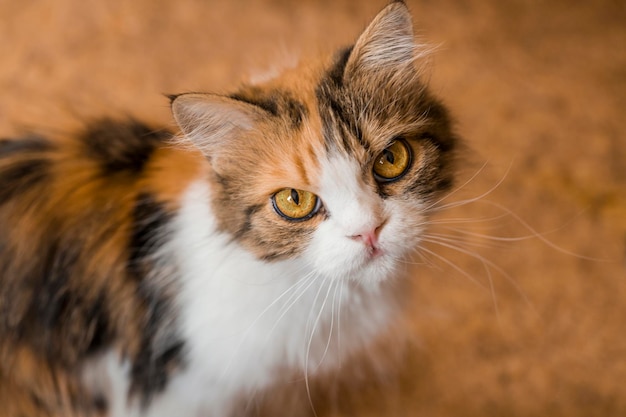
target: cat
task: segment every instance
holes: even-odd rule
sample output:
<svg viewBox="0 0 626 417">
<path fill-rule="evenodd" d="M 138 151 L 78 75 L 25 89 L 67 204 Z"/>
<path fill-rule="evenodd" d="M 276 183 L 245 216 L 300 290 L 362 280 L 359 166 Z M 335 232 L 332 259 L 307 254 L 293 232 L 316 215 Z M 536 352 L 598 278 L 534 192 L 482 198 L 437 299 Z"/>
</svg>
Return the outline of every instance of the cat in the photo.
<svg viewBox="0 0 626 417">
<path fill-rule="evenodd" d="M 420 80 L 420 46 L 414 39 L 410 13 L 402 0 L 383 8 L 352 46 L 319 61 L 306 61 L 259 85 L 245 84 L 230 95 L 187 93 L 170 96 L 172 113 L 180 131 L 171 133 L 132 119 L 96 119 L 74 134 L 56 137 L 33 135 L 0 141 L 0 416 L 233 416 L 240 401 L 299 372 L 306 377 L 325 372 L 341 372 L 342 361 L 363 350 L 399 316 L 408 280 L 402 277 L 404 261 L 418 245 L 436 202 L 453 184 L 457 141 L 448 112 Z"/>
</svg>

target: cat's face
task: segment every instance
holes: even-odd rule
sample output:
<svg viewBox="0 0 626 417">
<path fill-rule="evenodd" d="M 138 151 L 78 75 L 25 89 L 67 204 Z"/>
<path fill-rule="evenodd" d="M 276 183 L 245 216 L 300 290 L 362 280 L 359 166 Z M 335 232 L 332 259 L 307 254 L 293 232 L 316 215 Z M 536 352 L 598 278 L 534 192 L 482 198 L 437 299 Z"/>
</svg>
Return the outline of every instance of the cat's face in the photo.
<svg viewBox="0 0 626 417">
<path fill-rule="evenodd" d="M 220 228 L 258 257 L 266 262 L 300 257 L 320 275 L 331 278 L 349 278 L 372 282 L 386 278 L 419 242 L 428 211 L 439 192 L 450 186 L 454 140 L 444 108 L 429 95 L 419 79 L 414 63 L 416 51 L 408 12 L 403 3 L 393 3 L 380 13 L 353 47 L 322 67 L 303 66 L 261 86 L 249 86 L 228 97 L 200 94 L 187 94 L 176 97 L 173 102 L 174 114 L 185 135 L 204 153 L 211 167 L 209 180 L 212 184 L 213 207 Z"/>
</svg>

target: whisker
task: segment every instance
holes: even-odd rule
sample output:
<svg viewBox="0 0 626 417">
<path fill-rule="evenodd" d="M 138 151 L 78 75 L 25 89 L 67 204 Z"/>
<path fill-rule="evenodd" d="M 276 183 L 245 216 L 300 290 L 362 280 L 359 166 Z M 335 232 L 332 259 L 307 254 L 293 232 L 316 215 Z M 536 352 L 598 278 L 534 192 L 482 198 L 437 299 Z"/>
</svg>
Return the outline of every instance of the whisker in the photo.
<svg viewBox="0 0 626 417">
<path fill-rule="evenodd" d="M 399 262 L 406 265 L 420 265 L 426 266 L 433 269 L 437 269 L 439 267 L 430 260 L 422 253 L 418 250 L 417 251 L 416 249 L 415 254 L 419 256 L 419 261 L 408 261 L 398 260 L 398 263 Z"/>
<path fill-rule="evenodd" d="M 486 217 L 466 218 L 452 218 L 434 219 L 430 219 L 424 224 L 431 225 L 435 225 L 458 224 L 478 224 L 488 222 L 493 222 L 505 218 L 509 215 L 505 213 L 497 216 Z"/>
<path fill-rule="evenodd" d="M 332 286 L 332 282 L 329 282 L 326 294 L 314 321 L 310 333 L 305 356 L 304 370 L 305 372 L 305 382 L 308 399 L 314 416 L 317 417 L 317 413 L 314 406 L 310 388 L 309 373 L 309 362 L 313 338 L 322 314 L 327 302 Z M 320 287 L 313 301 L 311 308 L 311 313 L 312 313 L 322 289 L 329 279 L 325 278 Z"/>
<path fill-rule="evenodd" d="M 287 294 L 291 292 L 293 293 L 297 292 L 300 287 L 306 284 L 309 280 L 314 282 L 314 274 L 312 272 L 298 280 L 284 291 L 257 316 L 247 328 L 242 335 L 240 340 L 224 370 L 222 376 L 226 374 L 232 363 L 232 362 L 251 331 L 261 318 Z M 276 324 L 280 320 L 277 320 L 272 330 L 273 330 Z"/>
<path fill-rule="evenodd" d="M 547 232 L 543 234 L 534 229 L 531 225 L 514 212 L 511 210 L 498 203 L 487 200 L 484 200 L 479 202 L 495 207 L 504 211 L 514 219 L 532 234 L 529 238 L 535 237 L 551 248 L 561 253 L 581 259 L 597 262 L 610 262 L 610 260 L 591 257 L 581 255 L 563 248 L 554 243 L 546 238 L 544 234 L 552 233 L 561 229 L 559 228 Z"/>
<path fill-rule="evenodd" d="M 311 333 L 310 331 L 307 347 L 306 364 L 307 366 L 305 368 L 308 373 L 308 362 L 313 339 L 318 326 L 320 322 L 321 317 L 325 308 L 331 291 L 333 287 L 333 281 L 328 282 L 330 279 L 326 278 L 320 287 L 320 288 L 312 305 L 311 312 L 312 313 L 316 303 L 319 295 L 326 284 L 328 283 L 328 287 L 325 296 L 312 324 Z M 319 368 L 320 363 L 316 364 Z"/>
<path fill-rule="evenodd" d="M 343 302 L 343 295 L 344 287 L 348 284 L 342 282 L 339 288 L 339 301 L 337 305 L 337 346 L 339 362 L 340 368 L 342 364 L 341 361 L 343 356 L 341 349 L 341 313 Z"/>
<path fill-rule="evenodd" d="M 291 296 L 285 300 L 285 303 L 278 312 L 280 314 L 273 325 L 268 332 L 267 337 L 268 342 L 270 336 L 281 321 L 288 312 L 300 299 L 311 287 L 317 280 L 318 276 L 312 272 L 307 276 L 308 284 L 303 283 L 303 285 L 299 288 L 295 289 Z M 298 293 L 298 291 L 303 287 L 305 287 Z"/>
<path fill-rule="evenodd" d="M 467 278 L 473 283 L 482 289 L 486 289 L 485 285 L 481 282 L 462 269 L 457 265 L 451 261 L 433 251 L 430 250 L 424 247 L 420 247 L 419 250 L 427 253 L 445 263 Z M 431 243 L 437 243 L 436 241 Z"/>
<path fill-rule="evenodd" d="M 421 247 L 419 247 L 412 253 L 419 256 L 421 260 L 420 262 L 409 261 L 402 259 L 400 259 L 397 261 L 406 265 L 425 265 L 434 270 L 443 271 L 443 268 L 433 260 L 427 257 L 428 253 L 423 252 Z"/>
<path fill-rule="evenodd" d="M 510 173 L 511 165 L 499 181 L 489 189 L 476 197 L 455 201 L 447 204 L 434 206 L 430 205 L 426 210 L 431 210 L 437 212 L 439 212 L 450 209 L 466 205 L 474 202 L 481 201 L 486 197 L 495 191 L 505 180 L 509 172 Z"/>
<path fill-rule="evenodd" d="M 493 277 L 491 271 L 483 261 L 482 265 L 484 269 L 488 279 L 491 296 L 497 321 L 501 324 L 501 319 L 500 312 L 496 295 Z"/>
<path fill-rule="evenodd" d="M 488 163 L 487 160 L 472 176 L 461 185 L 437 200 L 428 205 L 425 209 L 425 211 L 429 211 L 434 207 L 439 205 L 441 202 L 446 200 L 464 188 L 474 180 L 484 170 Z"/>
<path fill-rule="evenodd" d="M 423 239 L 426 241 L 451 249 L 469 256 L 481 262 L 485 268 L 489 266 L 501 274 L 516 290 L 526 303 L 534 312 L 538 314 L 534 305 L 530 300 L 525 293 L 517 283 L 506 271 L 496 264 L 479 254 L 465 249 L 453 244 L 435 239 Z"/>
<path fill-rule="evenodd" d="M 495 244 L 499 241 L 491 242 L 485 242 L 481 240 L 476 236 L 469 236 L 472 238 L 469 242 L 466 237 L 462 240 L 452 235 L 436 233 L 427 233 L 422 236 L 425 238 L 430 237 L 440 239 L 451 243 L 460 244 L 470 243 L 473 247 L 494 248 L 500 248 L 505 246 L 503 245 L 499 245 Z"/>
<path fill-rule="evenodd" d="M 329 328 L 329 332 L 325 348 L 320 359 L 319 364 L 321 364 L 326 356 L 329 350 L 331 342 L 334 329 L 335 321 L 335 304 L 337 300 L 337 296 L 338 288 L 341 284 L 341 281 L 337 280 L 330 283 L 329 289 L 329 293 L 332 287 L 334 289 L 333 294 L 333 298 L 331 304 L 331 319 Z"/>
</svg>

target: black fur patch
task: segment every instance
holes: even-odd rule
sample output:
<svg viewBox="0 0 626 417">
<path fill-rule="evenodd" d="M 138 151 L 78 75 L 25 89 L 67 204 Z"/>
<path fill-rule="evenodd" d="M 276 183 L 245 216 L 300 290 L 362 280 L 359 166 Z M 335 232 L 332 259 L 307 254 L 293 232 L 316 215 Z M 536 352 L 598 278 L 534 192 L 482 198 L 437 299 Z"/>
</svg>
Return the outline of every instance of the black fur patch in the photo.
<svg viewBox="0 0 626 417">
<path fill-rule="evenodd" d="M 86 312 L 87 321 L 91 324 L 93 330 L 87 346 L 86 353 L 89 355 L 97 352 L 109 346 L 111 342 L 115 337 L 112 327 L 109 320 L 109 316 L 104 299 L 104 296 L 101 295 L 95 302 L 91 303 Z"/>
<path fill-rule="evenodd" d="M 100 163 L 105 175 L 119 172 L 140 173 L 156 147 L 171 137 L 171 133 L 161 130 L 155 130 L 140 122 L 131 119 L 123 122 L 105 119 L 92 122 L 89 127 L 80 137 L 86 148 L 89 155 Z"/>
<path fill-rule="evenodd" d="M 263 254 L 261 258 L 262 260 L 267 262 L 271 262 L 288 257 L 292 256 L 298 253 L 298 249 L 293 248 L 295 249 L 284 250 L 273 252 L 268 252 Z"/>
<path fill-rule="evenodd" d="M 239 230 L 238 229 L 234 236 L 234 239 L 240 239 L 252 229 L 252 216 L 256 214 L 260 210 L 262 209 L 263 205 L 253 205 L 246 208 L 245 213 L 245 220 Z"/>
<path fill-rule="evenodd" d="M 68 245 L 55 241 L 44 252 L 40 272 L 43 278 L 37 291 L 33 305 L 38 321 L 47 329 L 52 329 L 65 319 L 68 313 L 76 303 L 75 296 L 70 290 L 68 283 L 71 276 L 76 273 L 76 266 L 80 258 L 80 245 Z"/>
<path fill-rule="evenodd" d="M 158 248 L 160 235 L 165 232 L 165 228 L 172 219 L 172 214 L 167 211 L 162 203 L 158 202 L 153 196 L 147 193 L 142 193 L 137 196 L 132 215 L 133 221 L 131 228 L 131 233 L 129 247 L 128 269 L 131 277 L 139 282 L 143 280 L 152 266 L 149 257 Z"/>
<path fill-rule="evenodd" d="M 321 79 L 316 89 L 316 96 L 322 120 L 324 140 L 326 149 L 331 149 L 337 146 L 336 139 L 332 134 L 333 120 L 339 123 L 341 144 L 344 150 L 349 151 L 352 147 L 349 137 L 354 137 L 363 148 L 369 151 L 371 145 L 363 137 L 361 128 L 357 122 L 357 116 L 359 112 L 348 88 L 344 83 L 345 67 L 352 51 L 352 46 L 341 51 L 337 56 L 334 64 Z"/>
<path fill-rule="evenodd" d="M 343 85 L 343 81 L 345 72 L 345 68 L 348 60 L 353 49 L 352 45 L 351 47 L 347 47 L 340 51 L 337 55 L 334 65 L 328 70 L 327 75 L 328 80 L 332 82 L 335 86 L 339 87 Z"/>
<path fill-rule="evenodd" d="M 133 213 L 133 225 L 131 231 L 128 265 L 129 276 L 137 283 L 137 296 L 141 301 L 145 312 L 141 332 L 140 350 L 133 360 L 131 372 L 131 391 L 140 395 L 143 404 L 147 405 L 152 396 L 165 388 L 172 373 L 184 365 L 184 342 L 176 335 L 175 330 L 168 327 L 176 313 L 173 303 L 162 283 L 151 282 L 151 273 L 156 267 L 151 257 L 159 248 L 161 243 L 167 234 L 167 227 L 173 215 L 150 194 L 145 193 L 138 195 Z"/>
<path fill-rule="evenodd" d="M 343 92 L 343 88 L 335 85 L 327 78 L 321 82 L 316 91 L 322 124 L 325 145 L 326 149 L 331 149 L 341 145 L 345 151 L 349 151 L 352 147 L 349 137 L 355 137 L 360 145 L 367 150 L 371 147 L 363 138 L 362 132 L 361 128 L 356 121 L 356 114 L 352 106 L 349 96 Z M 332 133 L 334 122 L 339 123 L 341 144 L 338 144 L 336 139 Z"/>
<path fill-rule="evenodd" d="M 18 139 L 0 139 L 0 158 L 14 155 L 18 153 L 24 153 L 43 152 L 51 150 L 55 147 L 45 138 L 40 136 L 33 135 Z"/>
<path fill-rule="evenodd" d="M 10 165 L 6 168 L 0 168 L 0 205 L 17 196 L 25 192 L 45 180 L 49 175 L 51 164 L 49 160 L 37 157 L 37 158 L 22 160 L 16 163 Z"/>
<path fill-rule="evenodd" d="M 113 336 L 109 329 L 109 314 L 102 295 L 96 299 L 87 298 L 84 291 L 76 287 L 71 278 L 86 274 L 80 261 L 85 255 L 80 241 L 55 237 L 56 233 L 51 232 L 48 240 L 39 244 L 34 250 L 37 258 L 30 258 L 18 263 L 0 263 L 0 272 L 12 274 L 13 281 L 4 282 L 0 291 L 1 297 L 9 301 L 6 312 L 7 317 L 13 316 L 13 320 L 1 321 L 0 336 L 25 341 L 38 353 L 55 365 L 72 369 L 83 356 L 109 344 Z M 2 255 L 11 256 L 8 251 Z"/>
<path fill-rule="evenodd" d="M 100 394 L 98 394 L 92 399 L 93 407 L 98 413 L 104 414 L 108 411 L 109 405 L 107 399 L 104 395 Z"/>
<path fill-rule="evenodd" d="M 46 179 L 49 175 L 51 166 L 51 162 L 47 159 L 45 153 L 53 149 L 53 145 L 43 137 L 37 136 L 30 136 L 20 139 L 0 139 L 0 205 L 17 196 L 29 190 Z M 17 159 L 11 162 L 11 158 Z"/>
<path fill-rule="evenodd" d="M 154 395 L 165 389 L 172 374 L 184 366 L 184 351 L 185 345 L 184 341 L 172 334 L 170 338 L 162 343 L 155 343 L 155 333 L 162 330 L 163 322 L 167 320 L 167 316 L 174 314 L 170 299 L 148 296 L 146 301 L 151 303 L 149 310 L 146 324 L 144 328 L 139 353 L 133 361 L 131 372 L 131 392 L 139 394 L 142 404 L 146 406 Z"/>
<path fill-rule="evenodd" d="M 408 191 L 420 196 L 429 197 L 435 195 L 440 192 L 448 191 L 452 187 L 454 178 L 453 158 L 450 152 L 443 152 L 438 148 L 436 157 L 432 160 L 427 168 L 423 171 L 421 175 L 410 184 Z M 437 140 L 432 139 L 432 135 L 425 139 L 436 147 Z"/>
<path fill-rule="evenodd" d="M 293 128 L 297 128 L 301 125 L 303 120 L 308 114 L 307 108 L 288 93 L 283 91 L 275 90 L 266 91 L 256 87 L 248 87 L 235 94 L 230 95 L 230 98 L 248 103 L 256 106 L 266 111 L 274 116 L 283 116 L 287 118 Z"/>
<path fill-rule="evenodd" d="M 453 151 L 456 147 L 458 140 L 456 136 L 452 132 L 450 116 L 442 103 L 429 96 L 428 109 L 426 113 L 430 120 L 434 121 L 435 126 L 433 134 L 428 136 L 428 137 L 438 149 L 440 151 L 445 154 Z"/>
</svg>

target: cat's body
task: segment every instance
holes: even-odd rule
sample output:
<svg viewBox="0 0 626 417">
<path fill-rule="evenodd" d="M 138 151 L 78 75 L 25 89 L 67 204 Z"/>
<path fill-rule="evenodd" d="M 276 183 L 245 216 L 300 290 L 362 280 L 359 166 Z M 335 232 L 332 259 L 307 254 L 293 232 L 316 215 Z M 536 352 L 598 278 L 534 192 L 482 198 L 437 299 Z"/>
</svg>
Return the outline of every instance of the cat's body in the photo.
<svg viewBox="0 0 626 417">
<path fill-rule="evenodd" d="M 445 110 L 420 83 L 414 61 L 417 52 L 406 5 L 396 1 L 381 12 L 352 48 L 325 62 L 300 66 L 263 85 L 244 87 L 233 95 L 184 94 L 172 97 L 172 111 L 184 135 L 178 137 L 131 120 L 95 122 L 81 133 L 53 140 L 36 136 L 0 142 L 0 330 L 0 403 L 7 405 L 0 415 L 17 416 L 105 415 L 110 416 L 226 416 L 244 399 L 299 372 L 306 376 L 339 369 L 342 361 L 365 347 L 392 322 L 405 292 L 402 261 L 417 245 L 436 197 L 450 185 L 455 140 Z"/>
</svg>

